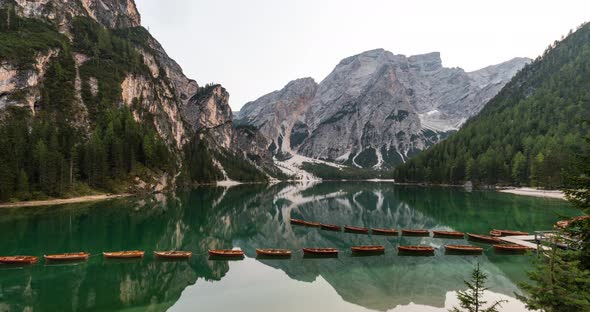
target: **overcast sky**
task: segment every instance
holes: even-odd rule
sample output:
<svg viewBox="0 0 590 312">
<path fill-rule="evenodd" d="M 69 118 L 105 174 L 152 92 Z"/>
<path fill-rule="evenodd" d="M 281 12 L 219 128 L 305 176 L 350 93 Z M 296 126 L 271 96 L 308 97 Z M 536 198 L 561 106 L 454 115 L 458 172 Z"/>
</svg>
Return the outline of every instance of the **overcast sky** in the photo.
<svg viewBox="0 0 590 312">
<path fill-rule="evenodd" d="M 590 0 L 491 0 L 487 1 L 393 0 L 136 0 L 144 25 L 162 43 L 168 54 L 182 66 L 186 75 L 203 85 L 209 82 L 221 83 L 230 93 L 230 104 L 235 111 L 246 103 L 274 90 L 280 89 L 292 79 L 312 76 L 319 83 L 341 59 L 375 48 L 383 48 L 397 54 L 412 55 L 440 51 L 444 67 L 459 67 L 471 71 L 519 56 L 535 58 L 552 42 L 590 18 Z"/>
</svg>

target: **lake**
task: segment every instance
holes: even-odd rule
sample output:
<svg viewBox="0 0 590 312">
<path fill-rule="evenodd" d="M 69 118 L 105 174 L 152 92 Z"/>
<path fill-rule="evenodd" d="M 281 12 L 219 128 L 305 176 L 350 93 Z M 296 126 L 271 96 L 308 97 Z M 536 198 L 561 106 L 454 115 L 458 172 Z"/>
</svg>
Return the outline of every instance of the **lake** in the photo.
<svg viewBox="0 0 590 312">
<path fill-rule="evenodd" d="M 327 223 L 371 227 L 441 229 L 485 234 L 494 228 L 529 231 L 550 229 L 560 216 L 580 215 L 566 202 L 484 191 L 468 192 L 460 188 L 431 188 L 367 182 L 337 182 L 302 185 L 285 184 L 265 185 L 242 185 L 229 188 L 203 187 L 191 191 L 73 205 L 0 210 L 0 255 L 37 255 L 83 251 L 93 253 L 87 263 L 48 265 L 41 259 L 39 264 L 27 267 L 0 266 L 0 312 L 11 311 L 226 311 L 232 309 L 247 311 L 444 311 L 457 303 L 455 291 L 466 289 L 464 283 L 477 261 L 489 276 L 487 299 L 509 299 L 504 311 L 523 311 L 524 307 L 513 294 L 520 291 L 518 284 L 527 280 L 526 271 L 530 269 L 535 256 L 496 254 L 490 245 L 459 240 L 424 237 L 392 237 L 333 232 L 289 224 L 290 217 Z M 207 251 L 214 248 L 241 248 L 247 255 L 242 261 L 214 261 L 208 259 Z M 434 257 L 398 256 L 396 249 L 398 245 L 421 244 L 437 247 Z M 445 255 L 444 244 L 466 243 L 484 247 L 484 254 L 480 256 Z M 288 248 L 294 251 L 291 260 L 256 260 L 255 248 Z M 335 247 L 341 250 L 337 259 L 304 259 L 301 247 Z M 153 258 L 153 250 L 191 250 L 194 254 L 190 261 L 165 262 Z M 115 261 L 102 259 L 102 251 L 146 250 L 146 257 L 141 260 Z M 376 244 L 386 246 L 386 254 L 370 257 L 351 257 L 349 246 Z"/>
</svg>

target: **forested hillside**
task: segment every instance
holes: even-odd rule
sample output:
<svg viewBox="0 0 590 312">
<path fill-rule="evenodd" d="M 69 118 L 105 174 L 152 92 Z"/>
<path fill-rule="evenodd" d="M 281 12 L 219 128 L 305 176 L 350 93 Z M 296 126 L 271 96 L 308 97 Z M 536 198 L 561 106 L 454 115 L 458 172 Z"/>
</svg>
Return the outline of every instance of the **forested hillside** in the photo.
<svg viewBox="0 0 590 312">
<path fill-rule="evenodd" d="M 128 107 L 120 106 L 121 83 L 127 73 L 141 73 L 149 70 L 128 40 L 87 18 L 75 18 L 72 30 L 74 36 L 71 41 L 59 32 L 54 25 L 38 20 L 19 17 L 11 6 L 0 10 L 0 60 L 4 63 L 10 63 L 22 68 L 36 67 L 36 55 L 53 50 L 59 51 L 50 61 L 41 88 L 41 98 L 35 105 L 35 115 L 26 107 L 6 107 L 1 116 L 0 131 L 0 201 L 15 199 L 23 200 L 48 196 L 65 196 L 88 193 L 92 189 L 111 191 L 123 191 L 121 184 L 126 185 L 131 175 L 140 176 L 150 171 L 161 171 L 172 170 L 176 164 L 166 145 L 156 132 L 151 123 L 137 123 Z M 73 53 L 83 53 L 90 57 L 78 70 L 81 77 L 92 77 L 96 79 L 99 87 L 83 83 L 79 86 L 85 105 L 83 109 L 76 98 L 76 71 Z M 23 95 L 30 90 L 22 89 L 19 93 L 11 94 L 11 100 L 19 102 L 19 94 Z M 143 118 L 149 118 L 147 111 Z"/>
<path fill-rule="evenodd" d="M 582 138 L 589 134 L 590 104 L 590 24 L 584 24 L 559 42 L 555 42 L 538 58 L 519 72 L 503 89 L 498 95 L 489 102 L 479 115 L 469 120 L 460 131 L 442 143 L 437 145 L 395 169 L 394 176 L 399 182 L 418 182 L 459 184 L 468 181 L 487 185 L 496 184 L 529 185 L 554 188 L 563 186 L 563 174 L 567 169 L 573 156 L 582 146 Z"/>
</svg>

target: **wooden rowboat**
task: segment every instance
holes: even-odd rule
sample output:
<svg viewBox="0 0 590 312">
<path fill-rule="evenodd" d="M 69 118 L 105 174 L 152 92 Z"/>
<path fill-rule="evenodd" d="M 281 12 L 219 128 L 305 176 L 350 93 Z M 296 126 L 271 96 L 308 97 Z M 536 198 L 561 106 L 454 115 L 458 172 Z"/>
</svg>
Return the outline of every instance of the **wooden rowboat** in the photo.
<svg viewBox="0 0 590 312">
<path fill-rule="evenodd" d="M 371 254 L 384 253 L 386 247 L 382 246 L 352 246 L 351 249 L 352 253 L 363 254 Z"/>
<path fill-rule="evenodd" d="M 312 222 L 298 219 L 292 219 L 294 218 L 290 219 L 291 224 L 298 225 L 306 226 L 311 227 L 320 227 L 320 223 L 316 222 Z"/>
<path fill-rule="evenodd" d="M 404 253 L 425 254 L 433 254 L 435 249 L 433 247 L 425 246 L 398 246 L 398 252 L 400 253 Z"/>
<path fill-rule="evenodd" d="M 359 233 L 368 234 L 369 230 L 368 228 L 351 226 L 344 226 L 344 230 L 347 232 L 355 233 Z"/>
<path fill-rule="evenodd" d="M 468 237 L 470 240 L 474 240 L 487 243 L 499 244 L 503 242 L 499 239 L 495 237 L 484 235 L 480 235 L 468 233 Z"/>
<path fill-rule="evenodd" d="M 334 248 L 303 248 L 304 255 L 326 256 L 333 256 L 338 254 L 338 249 Z"/>
<path fill-rule="evenodd" d="M 103 254 L 104 258 L 113 259 L 130 259 L 141 258 L 145 255 L 143 251 L 120 251 L 118 252 L 103 252 Z"/>
<path fill-rule="evenodd" d="M 308 222 L 303 220 L 291 218 L 290 221 L 291 224 L 298 225 L 303 225 L 303 226 L 307 225 Z"/>
<path fill-rule="evenodd" d="M 451 231 L 432 231 L 434 237 L 447 238 L 464 238 L 464 234 L 465 235 L 463 232 Z"/>
<path fill-rule="evenodd" d="M 427 236 L 429 235 L 429 231 L 428 230 L 416 229 L 402 229 L 402 235 L 409 236 Z"/>
<path fill-rule="evenodd" d="M 496 244 L 494 245 L 493 246 L 495 251 L 508 252 L 516 252 L 521 253 L 534 249 L 529 247 L 516 244 Z"/>
<path fill-rule="evenodd" d="M 501 237 L 502 235 L 503 234 L 499 231 L 496 230 L 492 230 L 489 232 L 490 236 L 497 237 Z"/>
<path fill-rule="evenodd" d="M 324 224 L 320 224 L 321 228 L 325 230 L 336 231 L 340 231 L 341 229 L 342 228 L 338 225 Z"/>
<path fill-rule="evenodd" d="M 44 259 L 47 261 L 87 261 L 90 255 L 89 253 L 81 252 L 77 253 L 68 253 L 62 254 L 48 255 L 44 255 Z"/>
<path fill-rule="evenodd" d="M 155 256 L 159 258 L 166 259 L 179 260 L 188 259 L 192 257 L 192 252 L 188 251 L 154 251 Z"/>
<path fill-rule="evenodd" d="M 292 253 L 291 250 L 285 249 L 256 249 L 257 256 L 270 257 L 290 257 Z"/>
<path fill-rule="evenodd" d="M 216 257 L 235 258 L 240 258 L 244 257 L 244 252 L 241 250 L 209 250 L 208 252 L 210 257 Z"/>
<path fill-rule="evenodd" d="M 585 220 L 590 219 L 590 216 L 584 215 L 586 216 L 581 216 L 575 217 L 569 220 L 566 220 L 558 221 L 554 227 L 559 228 L 566 228 L 572 223 L 581 221 Z"/>
<path fill-rule="evenodd" d="M 499 230 L 495 229 L 491 231 L 490 230 L 490 235 L 493 236 L 495 236 L 499 234 L 499 236 L 512 236 L 529 235 L 529 233 L 527 232 L 518 231 L 508 230 Z"/>
<path fill-rule="evenodd" d="M 394 229 L 376 228 L 372 228 L 371 230 L 373 235 L 386 235 L 397 236 L 399 232 L 399 231 Z"/>
<path fill-rule="evenodd" d="M 483 252 L 483 248 L 475 246 L 467 245 L 446 245 L 445 248 L 447 252 L 458 253 L 476 254 L 480 254 Z"/>
<path fill-rule="evenodd" d="M 1 264 L 22 265 L 34 264 L 38 262 L 38 257 L 32 256 L 8 256 L 6 257 L 0 257 L 0 262 Z"/>
</svg>

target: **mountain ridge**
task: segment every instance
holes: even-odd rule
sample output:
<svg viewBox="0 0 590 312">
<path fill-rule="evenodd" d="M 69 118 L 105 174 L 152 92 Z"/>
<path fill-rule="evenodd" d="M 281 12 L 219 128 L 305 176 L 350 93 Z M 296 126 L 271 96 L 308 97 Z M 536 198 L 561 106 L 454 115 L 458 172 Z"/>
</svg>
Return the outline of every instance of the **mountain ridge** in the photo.
<svg viewBox="0 0 590 312">
<path fill-rule="evenodd" d="M 375 49 L 342 59 L 332 72 L 318 84 L 311 77 L 290 81 L 283 89 L 272 92 L 244 105 L 239 114 L 239 122 L 257 127 L 269 143 L 269 148 L 277 155 L 286 154 L 300 154 L 307 157 L 337 162 L 359 167 L 391 167 L 404 162 L 413 155 L 439 142 L 462 125 L 466 120 L 477 113 L 529 59 L 525 58 L 514 58 L 509 61 L 470 72 L 457 68 L 444 68 L 438 52 L 412 56 L 396 55 L 383 49 Z M 338 136 L 339 141 L 330 140 Z"/>
</svg>

